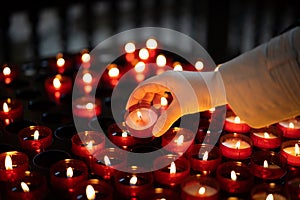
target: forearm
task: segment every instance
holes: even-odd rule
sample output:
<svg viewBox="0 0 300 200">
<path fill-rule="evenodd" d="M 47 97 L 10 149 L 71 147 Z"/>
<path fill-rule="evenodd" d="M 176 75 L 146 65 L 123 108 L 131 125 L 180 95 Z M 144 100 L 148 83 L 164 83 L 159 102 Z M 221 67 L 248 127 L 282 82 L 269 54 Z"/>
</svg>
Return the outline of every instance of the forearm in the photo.
<svg viewBox="0 0 300 200">
<path fill-rule="evenodd" d="M 230 61 L 223 64 L 219 69 L 225 86 L 227 102 L 232 107 L 233 111 L 254 128 L 262 127 L 286 119 L 293 117 L 300 114 L 300 52 L 300 28 L 295 28 L 275 38 L 268 42 Z"/>
</svg>

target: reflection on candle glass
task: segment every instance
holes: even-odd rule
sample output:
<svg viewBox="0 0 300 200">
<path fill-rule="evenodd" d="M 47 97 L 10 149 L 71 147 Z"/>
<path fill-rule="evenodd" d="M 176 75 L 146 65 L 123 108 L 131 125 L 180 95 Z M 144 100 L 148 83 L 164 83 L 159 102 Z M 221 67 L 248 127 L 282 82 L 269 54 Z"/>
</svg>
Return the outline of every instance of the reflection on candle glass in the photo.
<svg viewBox="0 0 300 200">
<path fill-rule="evenodd" d="M 28 186 L 25 182 L 21 182 L 21 187 L 24 193 L 25 192 L 29 192 L 30 190 Z"/>
<path fill-rule="evenodd" d="M 88 200 L 92 200 L 96 199 L 96 193 L 92 185 L 87 185 L 86 188 L 86 196 Z"/>
</svg>

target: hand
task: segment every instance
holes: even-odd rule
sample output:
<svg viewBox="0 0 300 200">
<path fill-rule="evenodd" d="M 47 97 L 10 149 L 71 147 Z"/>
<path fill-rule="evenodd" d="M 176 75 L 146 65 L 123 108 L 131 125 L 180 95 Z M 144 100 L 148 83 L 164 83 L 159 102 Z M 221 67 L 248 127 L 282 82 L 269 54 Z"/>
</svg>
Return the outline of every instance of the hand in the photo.
<svg viewBox="0 0 300 200">
<path fill-rule="evenodd" d="M 126 106 L 126 109 L 142 101 L 146 101 L 150 102 L 154 101 L 156 97 L 164 96 L 165 92 L 171 93 L 173 100 L 166 110 L 160 115 L 153 129 L 152 134 L 157 137 L 161 136 L 163 134 L 171 127 L 174 122 L 184 115 L 204 111 L 213 107 L 226 104 L 225 91 L 223 86 L 222 79 L 219 72 L 204 72 L 182 71 L 169 71 L 150 78 L 139 84 L 135 89 L 130 96 Z"/>
</svg>

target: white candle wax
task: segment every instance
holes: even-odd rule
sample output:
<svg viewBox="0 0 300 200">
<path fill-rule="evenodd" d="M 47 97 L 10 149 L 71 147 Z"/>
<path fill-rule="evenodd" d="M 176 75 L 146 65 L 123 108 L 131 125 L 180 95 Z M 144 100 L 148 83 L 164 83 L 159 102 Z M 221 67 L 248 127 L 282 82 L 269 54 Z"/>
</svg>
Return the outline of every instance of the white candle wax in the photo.
<svg viewBox="0 0 300 200">
<path fill-rule="evenodd" d="M 256 133 L 253 133 L 254 135 L 262 138 L 269 138 L 271 139 L 278 138 L 277 136 L 271 133 L 270 134 L 269 132 L 267 137 L 266 136 L 265 132 L 260 132 Z"/>
<path fill-rule="evenodd" d="M 243 149 L 250 148 L 250 144 L 247 142 L 239 138 L 231 138 L 227 139 L 223 142 L 221 143 L 225 146 L 230 148 L 237 149 L 237 147 L 236 147 L 238 142 L 240 142 L 240 145 L 238 149 Z"/>
<path fill-rule="evenodd" d="M 125 121 L 126 124 L 131 128 L 137 130 L 144 130 L 154 125 L 154 124 L 157 120 L 157 113 L 150 109 L 144 108 L 139 108 L 141 109 L 137 109 L 131 112 L 130 112 Z M 138 112 L 140 112 L 140 117 L 138 113 Z"/>
<path fill-rule="evenodd" d="M 268 194 L 265 192 L 259 192 L 261 193 L 257 193 L 252 196 L 252 199 L 255 200 L 266 200 Z M 280 194 L 273 194 L 273 196 L 274 200 L 286 200 L 288 199 Z"/>
<path fill-rule="evenodd" d="M 299 156 L 300 158 L 300 155 L 296 155 L 295 147 L 293 146 L 289 147 L 286 147 L 282 150 L 285 152 L 290 155 L 297 156 Z"/>
<path fill-rule="evenodd" d="M 212 196 L 216 194 L 217 193 L 217 189 L 214 188 L 210 186 L 204 185 L 199 184 L 201 183 L 196 183 L 194 184 L 188 184 L 183 187 L 183 190 L 188 194 L 192 196 L 199 197 L 203 197 Z M 199 190 L 201 187 L 205 187 L 205 193 L 203 194 L 199 194 Z"/>
</svg>

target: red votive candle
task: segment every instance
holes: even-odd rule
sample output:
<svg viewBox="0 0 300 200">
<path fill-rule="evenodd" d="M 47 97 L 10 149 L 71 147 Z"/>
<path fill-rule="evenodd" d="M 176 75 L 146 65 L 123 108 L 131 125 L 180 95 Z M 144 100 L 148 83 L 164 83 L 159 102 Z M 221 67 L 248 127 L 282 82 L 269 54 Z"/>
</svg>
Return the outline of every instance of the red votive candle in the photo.
<svg viewBox="0 0 300 200">
<path fill-rule="evenodd" d="M 88 180 L 78 184 L 75 188 L 71 200 L 90 200 L 94 199 L 101 200 L 113 200 L 114 192 L 114 191 L 111 185 L 110 185 L 104 181 L 96 179 L 90 179 Z"/>
<path fill-rule="evenodd" d="M 50 169 L 50 181 L 51 185 L 55 190 L 63 192 L 70 192 L 70 193 L 74 192 L 74 187 L 79 183 L 88 179 L 88 168 L 86 164 L 83 161 L 75 159 L 66 159 L 59 161 L 51 166 Z"/>
<path fill-rule="evenodd" d="M 1 153 L 0 156 L 0 181 L 7 182 L 13 182 L 22 178 L 23 178 L 24 174 L 25 171 L 28 170 L 29 166 L 29 160 L 27 155 L 21 152 L 15 151 L 8 151 L 10 152 Z"/>
<path fill-rule="evenodd" d="M 46 198 L 48 190 L 46 177 L 36 172 L 26 171 L 23 178 L 9 185 L 9 187 L 7 191 L 7 195 L 8 199 L 29 200 L 42 200 Z"/>
<path fill-rule="evenodd" d="M 189 176 L 190 172 L 190 165 L 189 161 L 185 158 L 184 157 L 180 157 L 176 159 L 176 155 L 169 154 L 169 155 L 162 156 L 157 158 L 154 162 L 153 167 L 154 165 L 154 169 L 159 169 L 154 171 L 154 178 L 156 182 L 163 185 L 163 186 L 172 187 L 170 188 L 175 187 L 179 185 L 185 178 Z"/>
<path fill-rule="evenodd" d="M 102 107 L 101 100 L 97 98 L 93 98 L 89 96 L 84 96 L 74 100 L 72 105 L 73 109 L 73 115 L 83 118 L 87 118 L 91 119 L 100 115 L 102 111 Z"/>
<path fill-rule="evenodd" d="M 242 160 L 246 159 L 250 157 L 252 153 L 252 142 L 250 138 L 249 137 L 242 134 L 233 133 L 229 133 L 222 136 L 219 141 L 219 147 L 222 155 L 225 157 L 236 160 Z"/>
<path fill-rule="evenodd" d="M 244 193 L 249 192 L 253 184 L 254 179 L 248 167 L 244 164 L 240 162 L 234 162 L 231 161 L 223 163 L 217 167 L 216 176 L 222 190 L 229 193 L 233 193 L 235 194 L 240 193 Z"/>
<path fill-rule="evenodd" d="M 8 99 L 0 101 L 0 126 L 1 124 L 4 126 L 10 124 L 10 123 L 23 118 L 23 106 L 22 102 L 16 99 L 12 99 L 8 98 Z"/>
<path fill-rule="evenodd" d="M 131 134 L 127 131 L 124 123 L 114 123 L 108 127 L 108 137 L 110 140 L 112 142 L 119 147 L 126 149 L 136 144 L 137 142 Z"/>
<path fill-rule="evenodd" d="M 77 74 L 76 78 L 76 82 L 75 82 L 80 90 L 87 94 L 90 94 L 91 91 L 97 87 L 98 81 L 96 77 L 97 77 L 97 73 L 96 72 L 89 69 L 84 69 L 83 71 Z"/>
<path fill-rule="evenodd" d="M 296 198 L 292 198 L 288 197 L 291 196 L 287 194 L 287 190 L 281 185 L 278 185 L 274 183 L 261 183 L 253 187 L 250 193 L 250 199 L 253 200 L 279 200 L 298 199 Z"/>
<path fill-rule="evenodd" d="M 291 139 L 300 139 L 300 121 L 295 118 L 296 119 L 291 119 L 280 122 L 277 124 L 278 128 L 282 131 L 283 135 L 283 137 Z"/>
<path fill-rule="evenodd" d="M 39 153 L 50 146 L 51 146 L 52 142 L 52 130 L 49 128 L 45 126 L 38 125 L 36 126 L 31 126 L 24 128 L 23 129 L 19 131 L 18 136 L 19 141 L 22 149 L 27 150 L 25 151 Z"/>
<path fill-rule="evenodd" d="M 152 173 L 137 173 L 139 170 L 137 166 L 132 166 L 125 172 L 118 172 L 115 177 L 114 180 L 114 184 L 121 198 L 122 197 L 129 198 L 136 197 L 144 191 L 146 191 L 153 187 L 153 177 Z"/>
<path fill-rule="evenodd" d="M 44 84 L 46 92 L 50 100 L 56 102 L 56 103 L 60 103 L 60 99 L 62 95 L 64 95 L 69 94 L 72 90 L 72 80 L 70 77 L 63 75 L 58 74 L 58 75 L 46 79 Z"/>
<path fill-rule="evenodd" d="M 298 140 L 290 140 L 283 142 L 281 146 L 280 154 L 284 156 L 287 160 L 288 165 L 299 167 L 300 165 L 300 153 L 299 149 L 300 145 L 300 141 Z"/>
<path fill-rule="evenodd" d="M 217 181 L 214 179 L 210 177 L 202 177 L 198 175 L 194 175 L 189 177 L 182 182 L 181 187 L 181 199 L 184 200 L 218 200 L 219 198 L 220 187 Z"/>
<path fill-rule="evenodd" d="M 287 173 L 286 168 L 287 163 L 285 157 L 277 153 L 270 151 L 257 151 L 252 154 L 251 159 L 250 165 L 250 169 L 253 175 L 261 179 L 266 180 L 272 180 L 272 181 L 283 178 L 286 174 Z"/>
<path fill-rule="evenodd" d="M 175 128 L 170 128 L 162 137 L 162 145 L 164 148 L 165 149 L 173 153 L 178 153 L 176 154 L 182 155 L 190 146 L 194 142 L 195 134 L 191 131 L 189 129 L 183 128 L 173 127 Z"/>
<path fill-rule="evenodd" d="M 55 59 L 50 60 L 49 63 L 50 66 L 54 72 L 62 74 L 70 70 L 72 66 L 71 60 L 62 54 L 63 53 L 58 53 L 55 58 Z"/>
<path fill-rule="evenodd" d="M 228 132 L 229 132 L 246 133 L 250 131 L 251 128 L 250 127 L 246 122 L 242 120 L 237 116 L 228 116 L 230 117 L 226 117 L 224 125 L 224 130 Z"/>
<path fill-rule="evenodd" d="M 251 131 L 250 136 L 254 146 L 260 149 L 264 149 L 266 150 L 279 148 L 281 144 L 282 140 L 281 134 L 273 127 L 269 127 L 271 128 L 254 129 Z"/>
<path fill-rule="evenodd" d="M 107 180 L 111 179 L 115 175 L 117 170 L 125 167 L 127 159 L 126 155 L 128 155 L 124 152 L 119 149 L 115 148 L 107 148 L 102 150 L 95 153 L 93 162 L 92 167 L 93 172 L 104 179 Z"/>
<path fill-rule="evenodd" d="M 83 132 L 77 133 L 76 135 L 72 136 L 71 140 L 72 142 L 72 152 L 76 155 L 82 158 L 84 158 L 86 159 L 93 155 L 94 153 L 103 149 L 104 149 L 105 145 L 105 137 L 103 133 L 95 131 L 85 131 Z"/>
<path fill-rule="evenodd" d="M 13 66 L 12 66 L 8 64 L 3 64 L 5 65 L 2 65 L 0 73 L 0 82 L 2 82 L 7 85 L 11 84 L 17 77 L 17 72 L 15 68 L 17 67 Z"/>
<path fill-rule="evenodd" d="M 152 188 L 145 191 L 141 192 L 138 197 L 139 199 L 156 200 L 160 199 L 161 200 L 166 199 L 175 200 L 179 200 L 179 194 L 172 190 L 167 188 Z"/>
<path fill-rule="evenodd" d="M 220 163 L 221 163 L 222 157 L 218 147 L 208 144 L 195 144 L 190 147 L 186 153 L 186 155 L 191 165 L 191 169 L 195 171 L 195 172 L 199 172 L 204 175 L 207 175 L 215 171 Z"/>
</svg>

